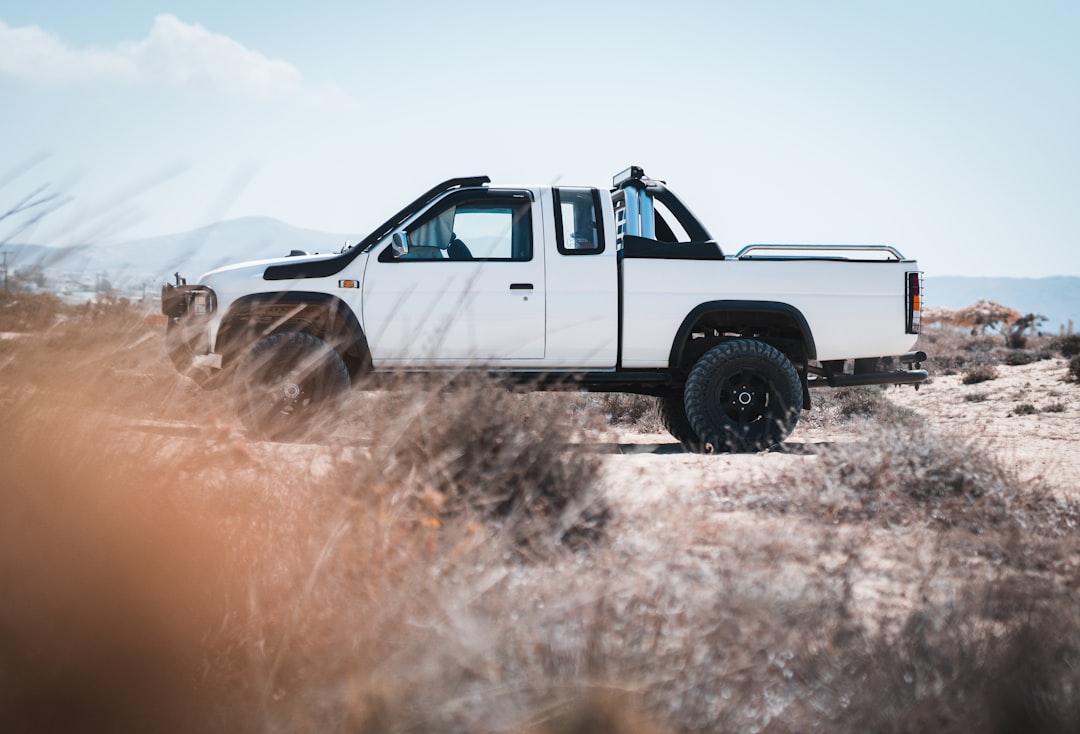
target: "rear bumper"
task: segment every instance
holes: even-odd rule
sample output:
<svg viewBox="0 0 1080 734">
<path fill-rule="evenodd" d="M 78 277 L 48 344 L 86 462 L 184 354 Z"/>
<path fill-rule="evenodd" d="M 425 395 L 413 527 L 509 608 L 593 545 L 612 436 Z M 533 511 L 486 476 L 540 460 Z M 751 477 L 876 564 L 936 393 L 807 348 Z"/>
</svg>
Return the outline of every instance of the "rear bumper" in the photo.
<svg viewBox="0 0 1080 734">
<path fill-rule="evenodd" d="M 853 372 L 845 372 L 845 362 L 824 362 L 821 368 L 812 367 L 808 369 L 809 376 L 807 383 L 809 387 L 849 387 L 882 384 L 908 384 L 917 385 L 929 378 L 929 372 L 921 366 L 927 359 L 925 352 L 917 351 L 898 356 L 866 360 L 854 360 Z M 908 369 L 891 369 L 895 363 L 908 366 Z"/>
</svg>

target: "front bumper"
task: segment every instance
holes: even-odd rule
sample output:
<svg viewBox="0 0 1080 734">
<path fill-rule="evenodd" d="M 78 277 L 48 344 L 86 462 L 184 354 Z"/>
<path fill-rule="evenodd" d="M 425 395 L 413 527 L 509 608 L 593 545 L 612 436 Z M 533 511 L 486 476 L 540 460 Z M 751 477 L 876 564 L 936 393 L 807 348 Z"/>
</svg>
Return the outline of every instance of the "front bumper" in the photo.
<svg viewBox="0 0 1080 734">
<path fill-rule="evenodd" d="M 217 309 L 217 298 L 213 290 L 205 286 L 180 284 L 174 285 L 166 283 L 162 286 L 161 311 L 168 319 L 166 342 L 168 354 L 178 372 L 192 379 L 205 388 L 217 387 L 220 382 L 222 362 L 221 355 L 211 352 L 210 341 L 211 321 Z"/>
</svg>

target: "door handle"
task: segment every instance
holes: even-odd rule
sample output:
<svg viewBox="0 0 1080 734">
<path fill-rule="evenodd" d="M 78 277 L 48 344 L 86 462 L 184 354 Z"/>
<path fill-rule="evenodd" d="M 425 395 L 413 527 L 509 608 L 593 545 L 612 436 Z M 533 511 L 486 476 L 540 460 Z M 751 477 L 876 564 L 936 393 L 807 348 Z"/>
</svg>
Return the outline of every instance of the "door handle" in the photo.
<svg viewBox="0 0 1080 734">
<path fill-rule="evenodd" d="M 510 283 L 510 291 L 521 290 L 533 290 L 534 288 L 533 284 L 529 283 Z"/>
</svg>

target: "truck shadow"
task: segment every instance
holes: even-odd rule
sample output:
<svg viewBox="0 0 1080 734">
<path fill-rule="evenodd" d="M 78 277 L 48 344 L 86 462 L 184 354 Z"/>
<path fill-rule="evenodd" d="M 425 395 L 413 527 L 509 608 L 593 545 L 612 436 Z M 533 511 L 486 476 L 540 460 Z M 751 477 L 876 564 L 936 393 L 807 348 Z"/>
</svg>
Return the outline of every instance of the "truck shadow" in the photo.
<svg viewBox="0 0 1080 734">
<path fill-rule="evenodd" d="M 578 444 L 582 448 L 601 454 L 610 454 L 633 455 L 643 454 L 664 455 L 685 454 L 692 455 L 698 453 L 686 449 L 679 442 L 670 442 L 646 443 L 622 443 L 616 442 L 586 443 Z M 831 442 L 785 442 L 766 450 L 764 453 L 778 453 L 809 456 L 816 455 L 821 450 L 830 446 Z"/>
<path fill-rule="evenodd" d="M 598 454 L 639 455 L 694 455 L 698 453 L 686 449 L 677 441 L 647 443 L 599 442 L 585 442 L 567 445 Z M 206 439 L 206 428 L 180 422 L 162 421 L 133 421 L 117 429 L 157 435 L 170 438 Z M 308 441 L 294 441 L 298 445 L 310 445 L 370 447 L 375 445 L 369 436 L 352 433 L 318 437 Z M 777 453 L 808 456 L 814 455 L 833 444 L 827 441 L 811 442 L 784 442 L 768 449 L 764 453 Z M 236 435 L 243 440 L 242 434 Z"/>
</svg>

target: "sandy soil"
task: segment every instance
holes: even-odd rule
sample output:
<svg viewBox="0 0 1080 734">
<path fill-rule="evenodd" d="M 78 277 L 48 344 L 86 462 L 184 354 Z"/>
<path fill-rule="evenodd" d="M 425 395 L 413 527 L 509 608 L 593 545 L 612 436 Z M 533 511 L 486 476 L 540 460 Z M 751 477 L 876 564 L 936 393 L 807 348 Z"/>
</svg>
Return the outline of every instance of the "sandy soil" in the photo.
<svg viewBox="0 0 1080 734">
<path fill-rule="evenodd" d="M 1080 436 L 1077 429 L 1080 418 L 1080 385 L 1068 379 L 1067 360 L 1057 358 L 1020 366 L 1001 366 L 997 368 L 999 378 L 986 382 L 964 386 L 959 375 L 935 377 L 917 392 L 906 390 L 890 391 L 890 399 L 916 411 L 942 432 L 970 439 L 1012 468 L 1027 482 L 1040 481 L 1062 492 L 1080 491 Z"/>
<path fill-rule="evenodd" d="M 666 434 L 619 433 L 596 448 L 607 453 L 603 486 L 620 516 L 619 543 L 630 544 L 644 559 L 665 549 L 656 546 L 667 543 L 684 551 L 676 555 L 694 563 L 695 546 L 728 555 L 750 573 L 788 574 L 785 585 L 798 586 L 798 579 L 823 572 L 827 575 L 847 575 L 857 607 L 870 627 L 898 622 L 920 602 L 948 599 L 959 577 L 969 581 L 993 571 L 978 553 L 952 559 L 947 572 L 939 569 L 943 537 L 927 527 L 888 527 L 831 525 L 816 519 L 754 509 L 752 499 L 784 487 L 784 478 L 810 469 L 820 448 L 828 444 L 867 440 L 858 423 L 820 425 L 809 412 L 783 446 L 764 453 L 744 455 L 699 455 L 685 452 Z M 1063 498 L 1080 498 L 1080 443 L 1075 429 L 1080 411 L 1080 384 L 1069 381 L 1064 359 L 1053 359 L 1022 366 L 999 366 L 996 380 L 964 386 L 960 376 L 937 376 L 917 391 L 909 387 L 888 389 L 888 399 L 916 412 L 943 434 L 956 436 L 999 461 L 1021 479 L 1020 486 L 1045 487 Z M 687 528 L 686 517 L 694 517 L 703 528 L 704 542 L 664 531 L 665 527 Z M 1034 406 L 1032 414 L 1017 414 L 1020 405 Z"/>
<path fill-rule="evenodd" d="M 1069 380 L 1065 360 L 1057 358 L 1020 366 L 999 366 L 997 379 L 970 385 L 962 384 L 961 375 L 935 376 L 917 391 L 907 386 L 888 389 L 887 399 L 913 410 L 943 434 L 958 436 L 994 456 L 1028 482 L 1040 482 L 1066 493 L 1080 488 L 1080 435 L 1076 429 L 1080 418 L 1080 384 Z M 753 455 L 700 455 L 683 452 L 668 434 L 612 433 L 610 442 L 597 444 L 597 449 L 613 454 L 607 461 L 607 482 L 616 494 L 619 486 L 634 485 L 635 491 L 623 499 L 629 502 L 649 502 L 671 494 L 683 494 L 707 486 L 752 483 L 814 460 L 815 447 L 824 443 L 863 440 L 858 425 L 816 425 L 804 419 L 780 449 Z M 813 410 L 803 416 L 814 417 Z"/>
</svg>

